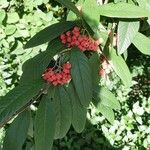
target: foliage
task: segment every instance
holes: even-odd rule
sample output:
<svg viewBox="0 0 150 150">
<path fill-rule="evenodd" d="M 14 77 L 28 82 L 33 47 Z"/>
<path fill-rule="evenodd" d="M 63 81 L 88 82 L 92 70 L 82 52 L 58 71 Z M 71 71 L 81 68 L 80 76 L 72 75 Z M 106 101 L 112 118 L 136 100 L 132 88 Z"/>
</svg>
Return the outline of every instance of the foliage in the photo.
<svg viewBox="0 0 150 150">
<path fill-rule="evenodd" d="M 134 85 L 137 85 L 133 81 L 128 67 L 125 60 L 128 56 L 128 48 L 130 57 L 130 51 L 136 49 L 129 46 L 133 43 L 138 50 L 143 53 L 149 55 L 149 19 L 149 10 L 142 8 L 150 4 L 146 0 L 142 6 L 141 1 L 118 2 L 110 3 L 98 6 L 96 2 L 90 1 L 87 4 L 86 1 L 78 1 L 77 5 L 83 6 L 80 11 L 71 1 L 56 0 L 70 11 L 67 21 L 56 23 L 59 18 L 47 1 L 42 1 L 37 3 L 31 2 L 20 2 L 13 1 L 9 2 L 5 1 L 0 4 L 2 8 L 0 14 L 1 28 L 1 40 L 3 52 L 0 54 L 3 61 L 2 67 L 3 71 L 8 70 L 8 73 L 3 75 L 2 83 L 6 82 L 8 84 L 6 90 L 11 88 L 14 83 L 16 87 L 8 93 L 5 91 L 0 95 L 6 95 L 0 98 L 1 111 L 0 118 L 0 126 L 2 127 L 11 120 L 13 121 L 6 131 L 6 135 L 4 139 L 4 149 L 34 149 L 40 150 L 44 148 L 46 150 L 51 148 L 54 139 L 59 139 L 65 137 L 70 128 L 71 124 L 76 132 L 82 132 L 84 128 L 86 119 L 86 113 L 90 122 L 97 125 L 97 130 L 102 130 L 105 135 L 109 140 L 111 144 L 115 147 L 115 143 L 121 140 L 120 133 L 129 122 L 129 129 L 127 128 L 127 135 L 117 147 L 127 149 L 126 141 L 132 149 L 149 147 L 149 140 L 145 136 L 149 131 L 144 134 L 144 140 L 140 137 L 140 140 L 137 139 L 139 136 L 132 134 L 132 128 L 133 130 L 135 121 L 142 125 L 143 120 L 139 117 L 145 113 L 149 113 L 149 107 L 145 110 L 136 103 L 133 106 L 133 113 L 128 109 L 128 104 L 125 110 L 126 103 L 121 99 L 128 99 L 132 97 L 129 92 L 131 85 L 134 90 Z M 72 80 L 65 85 L 59 86 L 54 86 L 41 80 L 45 70 L 52 66 L 56 71 L 60 71 L 62 65 L 67 62 L 71 62 L 71 74 Z M 84 49 L 81 44 L 75 43 L 76 47 L 64 44 L 60 39 L 60 34 L 64 32 L 69 37 L 71 33 L 65 32 L 76 26 L 80 27 L 82 40 L 84 35 L 86 39 L 92 39 L 92 42 L 96 44 L 97 52 L 92 48 L 88 49 Z M 33 49 L 23 51 L 22 47 L 26 40 L 33 36 L 24 47 Z M 118 114 L 123 122 L 114 121 L 114 114 Z M 16 66 L 18 62 L 25 62 L 22 68 L 17 69 Z M 10 70 L 15 73 L 14 81 L 9 80 L 11 75 Z M 113 125 L 105 123 L 99 129 L 99 123 L 107 122 L 104 117 Z M 138 148 L 129 140 L 134 140 L 135 137 L 137 140 Z M 20 122 L 25 120 L 24 126 L 18 128 Z M 14 138 L 14 132 L 19 129 L 17 138 Z M 34 47 L 49 42 L 47 47 L 43 45 L 39 47 Z M 22 74 L 18 87 L 18 76 Z M 41 10 L 46 7 L 47 9 L 44 14 Z M 125 117 L 123 111 L 124 111 L 130 115 Z M 108 127 L 113 130 L 109 135 Z M 6 13 L 11 5 L 12 10 Z M 141 39 L 143 39 L 144 45 L 140 44 Z M 7 63 L 10 64 L 9 68 L 5 68 Z M 39 33 L 35 34 L 39 29 L 43 29 Z M 120 99 L 122 107 L 120 105 L 117 99 Z M 132 122 L 133 114 L 136 119 Z M 115 90 L 118 97 L 114 97 Z M 90 13 L 88 7 L 92 6 Z M 125 86 L 121 85 L 119 78 L 122 82 Z M 32 115 L 27 111 L 32 110 Z M 18 71 L 16 76 L 14 69 Z M 12 142 L 11 138 L 17 141 Z M 121 108 L 121 113 L 117 112 Z M 100 113 L 104 116 L 100 118 Z M 96 122 L 94 118 L 99 118 Z M 139 146 L 143 142 L 143 147 Z M 120 126 L 121 131 L 117 130 Z M 114 72 L 110 74 L 113 68 Z M 146 124 L 144 129 L 149 125 Z M 113 140 L 116 135 L 117 139 Z M 67 42 L 71 41 L 67 38 Z M 17 62 L 13 62 L 17 58 Z M 33 12 L 28 14 L 28 11 Z M 15 142 L 19 144 L 12 144 Z M 56 5 L 59 3 L 53 3 Z"/>
</svg>

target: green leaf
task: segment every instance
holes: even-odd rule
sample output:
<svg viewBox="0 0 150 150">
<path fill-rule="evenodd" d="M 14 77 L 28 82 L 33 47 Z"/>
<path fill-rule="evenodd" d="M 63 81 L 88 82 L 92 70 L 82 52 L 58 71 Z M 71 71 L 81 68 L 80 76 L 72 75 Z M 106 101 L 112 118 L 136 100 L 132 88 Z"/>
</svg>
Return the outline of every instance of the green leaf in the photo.
<svg viewBox="0 0 150 150">
<path fill-rule="evenodd" d="M 100 15 L 109 17 L 122 18 L 135 18 L 148 17 L 150 16 L 149 12 L 141 7 L 134 5 L 126 3 L 120 2 L 121 3 L 113 4 L 115 3 L 110 3 L 103 5 L 99 7 L 99 11 Z"/>
<path fill-rule="evenodd" d="M 55 135 L 55 139 L 62 138 L 65 136 L 69 129 L 71 125 L 72 116 L 71 101 L 68 94 L 64 88 L 65 87 L 61 86 L 59 87 L 55 90 L 54 101 L 56 116 L 56 126 Z"/>
<path fill-rule="evenodd" d="M 6 135 L 4 139 L 3 150 L 21 150 L 27 136 L 27 134 L 30 122 L 30 118 L 31 116 L 30 111 L 25 111 L 22 113 L 17 117 L 6 131 Z"/>
<path fill-rule="evenodd" d="M 137 33 L 138 33 L 140 23 L 139 25 L 139 21 L 126 22 L 124 21 L 119 21 L 118 27 L 118 31 L 117 48 L 119 54 L 120 54 L 124 53 L 125 49 L 126 51 L 128 47 L 129 47 Z"/>
<path fill-rule="evenodd" d="M 71 58 L 70 61 L 72 66 L 71 73 L 73 82 L 78 95 L 82 105 L 86 107 L 88 107 L 89 104 L 92 98 L 92 85 L 91 70 L 88 59 L 80 50 L 76 48 L 72 48 L 71 54 Z"/>
<path fill-rule="evenodd" d="M 99 7 L 96 1 L 97 0 L 92 1 L 94 0 L 86 0 L 84 3 L 83 7 L 82 8 L 83 16 L 85 20 L 90 26 L 92 29 L 97 28 L 98 28 L 98 27 L 100 20 L 100 15 L 98 12 L 97 14 Z"/>
<path fill-rule="evenodd" d="M 71 11 L 70 10 L 67 16 L 67 19 L 68 21 L 75 20 L 77 19 L 77 15 Z M 79 1 L 75 4 L 78 9 L 78 5 L 80 7 L 82 7 L 83 3 L 84 5 L 85 0 L 77 0 Z"/>
<path fill-rule="evenodd" d="M 86 120 L 87 109 L 81 105 L 79 98 L 73 86 L 72 81 L 67 88 L 66 86 L 66 89 L 68 93 L 72 103 L 72 124 L 76 132 L 81 133 L 83 130 L 85 126 Z"/>
<path fill-rule="evenodd" d="M 38 93 L 43 87 L 43 80 L 40 79 L 33 82 L 22 85 L 17 86 L 17 87 L 12 90 L 1 99 L 0 104 L 1 109 L 3 109 L 3 110 L 0 115 L 0 124 L 1 124 L 6 121 L 6 120 L 14 115 L 17 111 L 28 103 L 34 96 L 38 94 Z"/>
<path fill-rule="evenodd" d="M 7 25 L 5 29 L 6 36 L 7 35 L 12 35 L 16 30 L 16 26 L 14 25 Z"/>
<path fill-rule="evenodd" d="M 110 92 L 107 88 L 103 87 L 101 87 L 97 86 L 97 87 L 94 91 L 94 96 L 95 104 L 98 108 L 100 104 L 101 106 L 101 104 L 115 110 L 120 109 L 120 105 L 118 101 L 114 95 L 114 94 Z"/>
<path fill-rule="evenodd" d="M 100 104 L 97 109 L 98 109 L 101 114 L 112 124 L 113 124 L 114 120 L 114 113 L 112 109 L 102 104 Z"/>
<path fill-rule="evenodd" d="M 4 10 L 2 8 L 0 11 L 0 24 L 5 18 L 6 14 Z"/>
<path fill-rule="evenodd" d="M 18 13 L 14 12 L 9 12 L 11 13 L 7 13 L 7 23 L 10 24 L 15 23 L 19 21 L 19 17 Z"/>
<path fill-rule="evenodd" d="M 138 3 L 140 7 L 142 7 L 148 11 L 149 11 L 150 14 L 150 1 L 148 0 L 137 0 Z M 150 26 L 150 15 L 147 21 L 149 24 Z"/>
<path fill-rule="evenodd" d="M 65 49 L 64 45 L 58 40 L 57 41 L 56 39 L 49 43 L 49 44 L 46 51 L 42 52 L 34 57 L 25 62 L 25 64 L 23 66 L 23 74 L 20 81 L 21 84 L 29 82 L 33 82 L 33 81 L 38 79 L 41 78 L 42 75 L 44 71 L 50 62 L 53 57 L 58 53 L 64 49 Z"/>
<path fill-rule="evenodd" d="M 50 150 L 52 148 L 54 136 L 55 135 L 55 131 L 56 119 L 54 105 L 54 100 L 51 100 L 50 93 L 51 95 L 51 89 L 49 89 L 48 92 L 48 94 L 43 96 L 43 97 L 38 108 L 38 110 L 36 114 L 35 123 L 34 128 L 35 126 L 35 149 L 38 150 L 42 150 L 42 149 L 46 150 Z"/>
<path fill-rule="evenodd" d="M 75 23 L 77 22 L 71 21 L 66 21 L 64 22 L 60 22 L 49 26 L 39 32 L 30 39 L 26 44 L 24 48 L 29 48 L 37 46 L 47 42 L 49 42 L 58 37 L 59 35 L 60 37 L 60 34 L 68 30 L 77 24 Z"/>
<path fill-rule="evenodd" d="M 89 60 L 90 65 L 92 74 L 93 88 L 99 84 L 100 78 L 98 73 L 100 66 L 100 57 L 98 53 L 93 53 Z"/>
<path fill-rule="evenodd" d="M 80 17 L 81 15 L 79 11 L 75 5 L 75 4 L 70 1 L 72 0 L 64 0 L 66 1 L 62 0 L 55 0 L 60 3 L 64 6 L 72 11 L 78 16 Z"/>
<path fill-rule="evenodd" d="M 125 86 L 130 87 L 131 85 L 132 77 L 128 67 L 126 63 L 123 58 L 119 55 L 116 55 L 115 49 L 112 48 L 110 54 L 110 60 L 109 62 L 118 76 L 120 77 Z"/>
<path fill-rule="evenodd" d="M 133 41 L 133 43 L 138 50 L 144 54 L 149 55 L 150 55 L 150 39 L 144 35 L 138 32 L 135 37 Z"/>
</svg>

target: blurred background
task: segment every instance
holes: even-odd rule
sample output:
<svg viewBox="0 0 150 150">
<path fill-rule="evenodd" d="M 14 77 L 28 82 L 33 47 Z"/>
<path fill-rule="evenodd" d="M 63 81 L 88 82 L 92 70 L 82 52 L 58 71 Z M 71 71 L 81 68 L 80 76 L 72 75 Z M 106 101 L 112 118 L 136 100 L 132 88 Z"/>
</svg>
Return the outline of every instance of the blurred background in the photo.
<svg viewBox="0 0 150 150">
<path fill-rule="evenodd" d="M 113 126 L 94 108 L 90 105 L 87 117 L 87 122 L 85 130 L 80 134 L 78 134 L 71 128 L 66 137 L 60 140 L 55 140 L 53 149 L 56 150 L 122 150 L 150 150 L 150 99 L 149 95 L 150 91 L 150 58 L 137 51 L 135 47 L 131 45 L 128 52 L 127 62 L 133 77 L 133 86 L 130 88 L 125 88 L 118 77 L 113 73 L 107 86 L 115 93 L 121 105 L 121 109 L 119 112 L 115 112 L 115 120 Z M 42 29 L 66 17 L 66 10 L 53 0 L 0 0 L 0 96 L 3 96 L 15 86 L 17 85 L 22 72 L 22 64 L 28 59 L 45 50 L 46 45 L 44 45 L 30 49 L 24 50 L 23 45 L 36 33 Z M 3 138 L 5 135 L 5 128 L 0 128 L 0 147 L 2 147 Z M 32 150 L 32 136 L 26 142 L 26 150 Z"/>
</svg>

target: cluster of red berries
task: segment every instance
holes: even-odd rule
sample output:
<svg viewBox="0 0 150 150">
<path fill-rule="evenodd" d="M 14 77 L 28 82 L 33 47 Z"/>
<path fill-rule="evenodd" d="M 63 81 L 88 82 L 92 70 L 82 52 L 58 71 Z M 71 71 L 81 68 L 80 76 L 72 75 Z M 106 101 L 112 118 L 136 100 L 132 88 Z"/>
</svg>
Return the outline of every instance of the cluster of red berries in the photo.
<svg viewBox="0 0 150 150">
<path fill-rule="evenodd" d="M 60 68 L 55 70 L 52 68 L 48 68 L 43 75 L 43 79 L 52 84 L 55 86 L 60 85 L 62 85 L 66 83 L 71 80 L 70 70 L 71 68 L 71 64 L 69 63 L 65 63 L 61 68 L 60 70 Z"/>
<path fill-rule="evenodd" d="M 77 46 L 81 51 L 97 51 L 98 49 L 98 45 L 100 44 L 98 40 L 96 41 L 92 39 L 85 35 L 83 35 L 79 32 L 82 30 L 78 27 L 74 27 L 73 30 L 69 31 L 65 32 L 67 33 L 62 33 L 60 36 L 61 41 L 62 43 L 67 45 L 68 49 L 69 48 L 73 46 Z"/>
<path fill-rule="evenodd" d="M 104 78 L 108 77 L 107 76 L 111 71 L 111 67 L 107 60 L 104 58 L 101 59 L 102 68 L 100 68 L 99 73 L 100 76 Z"/>
</svg>

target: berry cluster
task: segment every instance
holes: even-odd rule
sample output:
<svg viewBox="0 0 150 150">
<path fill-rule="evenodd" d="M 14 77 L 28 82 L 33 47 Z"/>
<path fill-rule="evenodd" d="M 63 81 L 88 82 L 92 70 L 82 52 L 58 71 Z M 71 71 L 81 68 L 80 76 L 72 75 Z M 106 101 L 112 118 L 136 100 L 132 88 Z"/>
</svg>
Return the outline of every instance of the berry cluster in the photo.
<svg viewBox="0 0 150 150">
<path fill-rule="evenodd" d="M 104 58 L 103 57 L 101 61 L 102 67 L 101 69 L 100 67 L 99 74 L 100 76 L 104 78 L 108 77 L 107 76 L 111 71 L 111 67 L 107 60 Z"/>
<path fill-rule="evenodd" d="M 62 33 L 60 36 L 61 41 L 62 43 L 67 45 L 68 49 L 69 48 L 73 46 L 77 46 L 81 51 L 97 51 L 98 49 L 98 45 L 100 44 L 98 40 L 96 41 L 92 39 L 85 35 L 82 35 L 80 31 L 82 30 L 78 27 L 74 27 L 73 30 L 69 31 L 65 32 L 67 33 Z"/>
<path fill-rule="evenodd" d="M 62 85 L 66 83 L 70 80 L 71 80 L 70 70 L 71 68 L 71 64 L 69 63 L 65 63 L 61 68 L 60 70 L 60 68 L 55 70 L 52 69 L 54 68 L 48 68 L 43 75 L 43 79 L 47 81 L 55 86 L 60 85 Z"/>
</svg>

